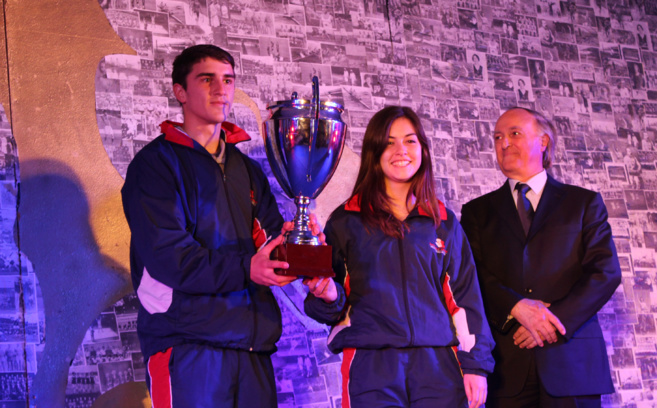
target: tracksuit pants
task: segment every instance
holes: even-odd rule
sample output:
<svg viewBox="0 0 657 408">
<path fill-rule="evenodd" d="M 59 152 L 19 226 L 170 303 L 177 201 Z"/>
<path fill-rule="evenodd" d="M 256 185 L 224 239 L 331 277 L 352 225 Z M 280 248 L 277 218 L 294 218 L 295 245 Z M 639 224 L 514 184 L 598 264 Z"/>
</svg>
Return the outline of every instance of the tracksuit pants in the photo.
<svg viewBox="0 0 657 408">
<path fill-rule="evenodd" d="M 215 348 L 197 344 L 184 344 L 167 349 L 150 357 L 146 366 L 146 379 L 154 408 L 273 408 L 277 406 L 277 399 L 274 372 L 269 355 L 238 350 Z"/>
<path fill-rule="evenodd" d="M 467 408 L 468 404 L 465 392 L 462 373 L 454 350 L 450 347 L 422 347 L 400 349 L 392 348 L 372 350 L 366 349 L 344 349 L 343 354 L 342 374 L 343 383 L 342 408 L 398 407 L 419 408 Z"/>
</svg>

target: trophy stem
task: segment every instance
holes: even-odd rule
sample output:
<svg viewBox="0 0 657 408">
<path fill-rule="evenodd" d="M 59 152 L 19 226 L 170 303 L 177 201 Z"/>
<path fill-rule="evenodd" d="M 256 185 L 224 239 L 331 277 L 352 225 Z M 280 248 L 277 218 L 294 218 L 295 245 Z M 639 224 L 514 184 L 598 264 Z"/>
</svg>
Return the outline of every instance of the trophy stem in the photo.
<svg viewBox="0 0 657 408">
<path fill-rule="evenodd" d="M 297 212 L 294 219 L 294 229 L 288 233 L 287 242 L 290 243 L 310 245 L 320 245 L 319 239 L 313 235 L 309 223 L 310 221 L 308 208 L 310 203 L 311 198 L 304 196 L 298 196 L 294 198 L 297 209 Z"/>
</svg>

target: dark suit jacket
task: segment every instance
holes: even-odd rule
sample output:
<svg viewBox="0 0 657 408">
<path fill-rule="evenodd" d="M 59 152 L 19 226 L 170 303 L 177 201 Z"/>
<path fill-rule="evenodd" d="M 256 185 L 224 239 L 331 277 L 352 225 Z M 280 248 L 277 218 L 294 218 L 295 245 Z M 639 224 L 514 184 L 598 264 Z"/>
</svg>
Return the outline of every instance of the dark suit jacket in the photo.
<svg viewBox="0 0 657 408">
<path fill-rule="evenodd" d="M 528 372 L 531 359 L 535 359 L 539 376 L 547 391 L 554 396 L 568 396 L 612 393 L 614 389 L 611 378 L 605 344 L 596 314 L 609 299 L 620 283 L 621 273 L 604 202 L 599 194 L 585 189 L 560 183 L 549 176 L 528 234 L 526 238 L 507 182 L 499 189 L 463 205 L 461 223 L 469 239 L 477 266 L 485 308 L 497 346 L 494 351 L 496 363 L 494 372 L 489 378 L 490 396 L 513 396 L 520 392 Z M 519 326 L 515 319 L 507 322 L 507 317 L 514 305 L 523 298 L 537 299 L 551 304 L 550 309 L 566 327 L 567 334 L 559 337 L 558 342 L 529 350 L 520 349 L 513 344 L 513 334 Z"/>
</svg>

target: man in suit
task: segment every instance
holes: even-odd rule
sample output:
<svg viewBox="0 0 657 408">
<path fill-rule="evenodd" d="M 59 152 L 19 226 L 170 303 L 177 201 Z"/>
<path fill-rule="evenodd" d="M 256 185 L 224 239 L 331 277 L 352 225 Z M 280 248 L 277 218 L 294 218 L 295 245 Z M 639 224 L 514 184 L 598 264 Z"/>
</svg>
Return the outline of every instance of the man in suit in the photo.
<svg viewBox="0 0 657 408">
<path fill-rule="evenodd" d="M 485 308 L 496 343 L 494 354 L 496 361 L 494 373 L 489 378 L 489 408 L 601 407 L 601 394 L 614 392 L 603 335 L 596 314 L 609 299 L 621 281 L 621 274 L 604 203 L 599 194 L 579 187 L 559 183 L 546 173 L 554 154 L 555 132 L 551 123 L 538 112 L 522 108 L 511 108 L 498 119 L 494 132 L 495 151 L 500 168 L 508 180 L 501 188 L 465 204 L 462 209 L 462 224 L 471 244 L 478 271 Z"/>
</svg>

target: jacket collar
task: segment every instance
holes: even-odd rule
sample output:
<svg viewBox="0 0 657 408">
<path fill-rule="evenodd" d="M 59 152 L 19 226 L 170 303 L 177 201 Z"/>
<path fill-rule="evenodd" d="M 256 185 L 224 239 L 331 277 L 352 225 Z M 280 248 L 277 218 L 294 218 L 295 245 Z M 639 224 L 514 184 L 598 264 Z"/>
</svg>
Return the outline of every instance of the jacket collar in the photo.
<svg viewBox="0 0 657 408">
<path fill-rule="evenodd" d="M 183 126 L 181 123 L 170 121 L 168 120 L 161 123 L 160 127 L 165 136 L 165 140 L 174 143 L 188 147 L 194 148 L 195 141 L 185 133 L 178 128 Z M 221 127 L 226 136 L 226 142 L 230 144 L 235 144 L 244 141 L 251 140 L 250 136 L 242 129 L 236 125 L 229 122 L 223 122 Z"/>
<path fill-rule="evenodd" d="M 548 179 L 542 194 L 541 199 L 535 213 L 531 227 L 528 233 L 528 237 L 531 238 L 538 231 L 555 212 L 554 210 L 558 207 L 563 200 L 566 194 L 563 184 L 559 182 L 552 177 L 548 175 Z"/>
<path fill-rule="evenodd" d="M 523 241 L 531 239 L 541 228 L 554 212 L 553 210 L 557 207 L 562 200 L 565 193 L 563 185 L 548 174 L 548 177 L 531 225 L 526 238 L 521 224 L 516 207 L 510 189 L 508 180 L 497 190 L 491 195 L 491 203 L 501 217 L 518 238 Z"/>
<path fill-rule="evenodd" d="M 345 204 L 345 210 L 353 212 L 360 212 L 361 208 L 360 203 L 360 195 L 353 195 Z M 447 211 L 445 206 L 439 199 L 438 202 L 441 222 L 447 220 Z M 416 208 L 410 213 L 414 215 L 415 211 L 418 215 L 427 217 L 431 216 L 420 206 L 416 206 Z"/>
</svg>

